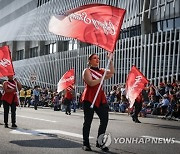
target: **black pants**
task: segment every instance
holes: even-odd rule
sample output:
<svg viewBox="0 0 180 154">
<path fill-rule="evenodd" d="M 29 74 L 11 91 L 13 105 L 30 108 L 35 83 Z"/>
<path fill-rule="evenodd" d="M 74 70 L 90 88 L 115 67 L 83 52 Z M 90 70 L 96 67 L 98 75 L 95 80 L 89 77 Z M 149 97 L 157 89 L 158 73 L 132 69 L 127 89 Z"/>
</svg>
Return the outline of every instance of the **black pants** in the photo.
<svg viewBox="0 0 180 154">
<path fill-rule="evenodd" d="M 89 139 L 90 129 L 94 113 L 94 111 L 96 112 L 100 120 L 100 125 L 98 131 L 98 135 L 97 137 L 101 136 L 100 135 L 105 133 L 107 127 L 108 121 L 108 116 L 109 118 L 108 112 L 108 108 L 109 110 L 108 104 L 101 104 L 98 108 L 94 106 L 94 109 L 90 108 L 91 104 L 92 103 L 90 103 L 86 101 L 85 101 L 83 105 L 84 105 L 84 116 L 83 133 L 83 145 L 84 145 L 88 146 L 89 144 Z"/>
<path fill-rule="evenodd" d="M 68 101 L 66 107 L 66 114 L 70 113 L 69 114 L 72 112 L 71 111 L 71 101 Z"/>
<path fill-rule="evenodd" d="M 3 101 L 4 111 L 4 123 L 7 124 L 8 124 L 8 119 L 9 111 L 9 107 L 11 107 L 11 120 L 12 124 L 15 124 L 16 122 L 16 103 L 14 103 L 10 104 L 5 101 Z"/>
<path fill-rule="evenodd" d="M 34 103 L 34 109 L 37 110 L 37 106 L 39 102 L 39 96 L 35 96 Z"/>
<path fill-rule="evenodd" d="M 31 97 L 26 97 L 26 102 L 28 105 L 29 108 L 31 104 Z"/>
<path fill-rule="evenodd" d="M 136 119 L 138 119 L 138 115 L 142 108 L 142 103 L 136 102 L 134 104 L 135 109 L 134 107 L 134 113 L 131 115 Z"/>
</svg>

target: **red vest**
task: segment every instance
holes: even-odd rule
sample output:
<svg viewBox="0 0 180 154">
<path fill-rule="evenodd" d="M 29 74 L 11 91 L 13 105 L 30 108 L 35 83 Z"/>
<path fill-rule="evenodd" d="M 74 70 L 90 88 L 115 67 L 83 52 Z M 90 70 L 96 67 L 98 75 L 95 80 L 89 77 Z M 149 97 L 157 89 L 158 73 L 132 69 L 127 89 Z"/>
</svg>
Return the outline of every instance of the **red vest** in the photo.
<svg viewBox="0 0 180 154">
<path fill-rule="evenodd" d="M 66 90 L 65 97 L 66 98 L 69 100 L 72 100 L 73 98 L 73 96 L 71 92 L 72 91 Z"/>
<path fill-rule="evenodd" d="M 2 98 L 2 100 L 8 102 L 6 103 L 12 104 L 13 102 L 17 104 L 18 102 L 18 100 L 16 92 L 4 92 Z M 7 88 L 10 89 L 16 89 L 16 84 L 13 80 L 13 82 L 6 81 L 2 84 L 6 84 L 5 83 L 7 84 Z"/>
<path fill-rule="evenodd" d="M 100 84 L 98 84 L 94 86 L 89 86 L 85 81 L 85 88 L 83 93 L 82 94 L 81 100 L 83 101 L 87 101 L 91 103 L 92 103 L 95 96 L 98 88 Z M 94 105 L 97 107 L 99 107 L 100 103 L 105 104 L 107 103 L 106 97 L 104 92 L 102 88 L 102 86 L 99 92 L 96 100 Z M 91 69 L 88 69 L 91 71 L 92 79 L 94 80 L 98 79 L 102 77 L 104 72 L 103 70 L 96 71 Z"/>
</svg>

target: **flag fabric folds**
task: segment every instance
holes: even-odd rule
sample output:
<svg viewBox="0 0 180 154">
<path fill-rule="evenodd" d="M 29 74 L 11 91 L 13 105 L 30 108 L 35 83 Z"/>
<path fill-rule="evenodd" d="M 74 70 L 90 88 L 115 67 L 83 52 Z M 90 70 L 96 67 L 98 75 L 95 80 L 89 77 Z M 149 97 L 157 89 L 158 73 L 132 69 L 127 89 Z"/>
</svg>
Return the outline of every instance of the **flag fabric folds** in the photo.
<svg viewBox="0 0 180 154">
<path fill-rule="evenodd" d="M 55 15 L 51 17 L 49 24 L 49 31 L 57 35 L 61 35 L 62 36 L 75 38 L 83 42 L 89 43 L 100 46 L 101 47 L 110 52 L 113 52 L 117 39 L 118 39 L 125 12 L 125 10 L 123 9 L 107 5 L 101 4 L 91 4 L 89 5 L 85 5 L 68 11 L 63 15 Z"/>
<path fill-rule="evenodd" d="M 9 48 L 8 46 L 2 46 L 4 47 L 0 47 L 0 77 L 4 77 L 7 76 L 16 74 L 14 72 L 14 71 L 13 67 L 10 53 Z"/>
<path fill-rule="evenodd" d="M 70 69 L 72 70 L 67 71 L 62 77 L 58 83 L 57 87 L 57 91 L 58 93 L 64 90 L 65 89 L 69 88 L 67 87 L 72 87 L 72 84 L 73 86 L 75 82 L 75 78 L 74 69 Z"/>
<path fill-rule="evenodd" d="M 140 93 L 144 88 L 148 82 L 148 81 L 144 75 L 134 66 L 132 66 L 131 71 L 129 73 L 126 83 L 126 97 L 129 101 L 130 105 L 130 109 L 132 107 L 135 101 L 135 100 Z"/>
</svg>

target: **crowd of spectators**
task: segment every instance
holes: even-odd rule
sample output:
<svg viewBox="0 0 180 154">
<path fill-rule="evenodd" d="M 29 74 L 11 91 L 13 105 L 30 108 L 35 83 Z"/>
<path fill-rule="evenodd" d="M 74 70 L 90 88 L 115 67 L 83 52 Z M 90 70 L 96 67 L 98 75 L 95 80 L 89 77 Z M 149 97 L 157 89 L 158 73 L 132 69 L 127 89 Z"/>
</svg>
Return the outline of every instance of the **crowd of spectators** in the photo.
<svg viewBox="0 0 180 154">
<path fill-rule="evenodd" d="M 148 114 L 159 115 L 164 115 L 163 119 L 164 118 L 170 118 L 174 117 L 176 118 L 180 118 L 180 86 L 178 82 L 172 82 L 174 83 L 166 82 L 162 82 L 156 87 L 151 84 L 146 86 L 142 91 L 142 95 L 143 99 L 142 104 L 142 109 L 139 115 L 144 117 Z M 126 98 L 125 85 L 116 85 L 118 86 L 113 86 L 111 91 L 107 94 L 107 99 L 109 104 L 110 110 L 110 111 L 121 112 L 126 112 L 130 114 L 133 109 L 129 109 L 129 103 L 127 99 Z"/>
<path fill-rule="evenodd" d="M 180 84 L 177 82 L 169 83 L 171 82 L 162 82 L 156 87 L 151 84 L 146 86 L 142 91 L 143 102 L 142 103 L 142 109 L 140 113 L 140 116 L 144 117 L 148 114 L 159 115 L 164 115 L 164 118 L 171 118 L 173 117 L 180 118 Z M 113 112 L 119 112 L 131 114 L 131 113 L 133 109 L 129 109 L 129 103 L 126 97 L 125 84 L 121 85 L 117 85 L 113 86 L 111 91 L 107 93 L 107 99 L 109 106 L 109 110 Z M 54 111 L 64 111 L 64 113 L 66 109 L 66 105 L 64 101 L 64 92 L 58 93 L 48 88 L 42 88 L 38 87 L 39 95 L 39 101 L 37 105 L 37 106 L 48 107 L 54 108 Z M 33 89 L 29 87 L 24 87 L 20 92 L 20 106 L 22 107 L 26 107 L 34 106 L 34 102 Z M 74 94 L 74 89 L 72 92 L 74 97 L 73 98 L 71 102 L 71 108 L 75 113 L 77 109 L 81 109 L 83 108 L 81 103 L 80 102 L 81 93 Z"/>
</svg>

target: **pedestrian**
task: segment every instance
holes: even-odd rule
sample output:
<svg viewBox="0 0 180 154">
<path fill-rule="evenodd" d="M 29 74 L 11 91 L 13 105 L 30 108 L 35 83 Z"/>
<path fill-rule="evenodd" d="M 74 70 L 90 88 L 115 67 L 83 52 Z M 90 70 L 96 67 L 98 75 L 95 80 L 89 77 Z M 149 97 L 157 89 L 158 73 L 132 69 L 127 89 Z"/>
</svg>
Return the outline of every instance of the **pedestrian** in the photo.
<svg viewBox="0 0 180 154">
<path fill-rule="evenodd" d="M 142 109 L 142 101 L 143 103 L 142 91 L 137 97 L 135 100 L 134 105 L 134 111 L 132 115 L 132 120 L 136 123 L 141 123 L 138 118 L 138 115 Z"/>
<path fill-rule="evenodd" d="M 4 109 L 4 118 L 5 128 L 8 128 L 8 119 L 9 111 L 9 107 L 11 107 L 11 117 L 12 127 L 15 128 L 17 127 L 16 122 L 16 106 L 18 105 L 19 101 L 18 95 L 17 92 L 17 88 L 19 91 L 22 87 L 21 83 L 16 80 L 18 79 L 13 79 L 13 75 L 9 76 L 8 75 L 8 80 L 6 81 L 4 81 L 3 86 L 3 90 L 4 92 L 2 98 Z"/>
<path fill-rule="evenodd" d="M 39 86 L 36 85 L 34 88 L 33 93 L 34 105 L 34 109 L 37 110 L 37 106 L 39 102 L 40 95 Z"/>
<path fill-rule="evenodd" d="M 32 91 L 30 87 L 28 87 L 26 91 L 26 105 L 27 103 L 29 108 L 31 104 L 31 98 L 32 96 L 31 95 Z"/>
<path fill-rule="evenodd" d="M 84 70 L 82 75 L 85 84 L 85 88 L 82 95 L 81 100 L 83 104 L 84 112 L 83 134 L 83 150 L 88 151 L 92 151 L 90 146 L 89 139 L 90 129 L 93 117 L 95 111 L 98 116 L 100 120 L 100 124 L 96 143 L 96 147 L 100 148 L 104 151 L 109 151 L 108 147 L 102 147 L 98 142 L 98 137 L 103 134 L 105 133 L 107 127 L 108 121 L 108 111 L 109 109 L 105 93 L 102 88 L 102 86 L 99 92 L 93 108 L 90 108 L 94 98 L 103 76 L 105 69 L 103 68 L 99 68 L 99 58 L 97 54 L 91 54 L 88 59 L 88 63 L 89 67 L 85 69 Z M 109 79 L 113 76 L 114 72 L 114 68 L 112 60 L 110 62 L 109 70 L 107 70 L 107 75 L 106 73 L 105 79 Z"/>
<path fill-rule="evenodd" d="M 20 93 L 20 103 L 21 107 L 25 106 L 24 107 L 26 106 L 25 97 L 25 92 L 24 88 L 22 88 L 19 93 Z"/>
</svg>

